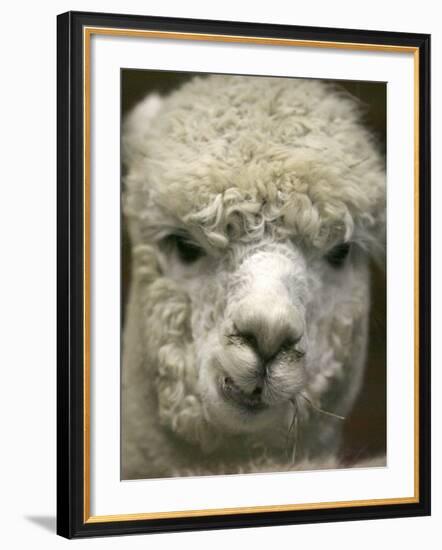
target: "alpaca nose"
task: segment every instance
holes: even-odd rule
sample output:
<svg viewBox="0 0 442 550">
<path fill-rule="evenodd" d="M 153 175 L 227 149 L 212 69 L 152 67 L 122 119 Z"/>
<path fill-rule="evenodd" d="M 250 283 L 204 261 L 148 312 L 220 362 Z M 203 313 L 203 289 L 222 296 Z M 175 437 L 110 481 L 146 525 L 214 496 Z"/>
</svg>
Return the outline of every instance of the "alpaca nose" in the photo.
<svg viewBox="0 0 442 550">
<path fill-rule="evenodd" d="M 280 299 L 269 298 L 267 299 L 262 298 L 258 301 L 254 299 L 243 301 L 239 306 L 233 319 L 238 335 L 264 359 L 268 360 L 278 354 L 282 349 L 291 348 L 302 338 L 304 330 L 304 321 L 301 312 L 290 303 L 286 303 Z"/>
</svg>

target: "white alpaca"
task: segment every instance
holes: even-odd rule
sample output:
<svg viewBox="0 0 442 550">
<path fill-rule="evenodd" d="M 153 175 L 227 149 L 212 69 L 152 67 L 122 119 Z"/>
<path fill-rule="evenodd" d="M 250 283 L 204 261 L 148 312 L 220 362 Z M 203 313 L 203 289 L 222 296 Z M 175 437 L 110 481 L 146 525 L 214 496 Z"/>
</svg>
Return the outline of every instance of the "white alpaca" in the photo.
<svg viewBox="0 0 442 550">
<path fill-rule="evenodd" d="M 127 117 L 122 138 L 126 168 L 124 203 L 132 243 L 133 269 L 123 346 L 122 443 L 122 478 L 136 478 L 275 470 L 336 465 L 343 422 L 360 390 L 366 357 L 369 304 L 369 256 L 382 256 L 385 228 L 385 171 L 383 159 L 362 123 L 358 103 L 347 94 L 324 81 L 234 76 L 214 76 L 194 79 L 165 99 L 150 95 Z"/>
</svg>

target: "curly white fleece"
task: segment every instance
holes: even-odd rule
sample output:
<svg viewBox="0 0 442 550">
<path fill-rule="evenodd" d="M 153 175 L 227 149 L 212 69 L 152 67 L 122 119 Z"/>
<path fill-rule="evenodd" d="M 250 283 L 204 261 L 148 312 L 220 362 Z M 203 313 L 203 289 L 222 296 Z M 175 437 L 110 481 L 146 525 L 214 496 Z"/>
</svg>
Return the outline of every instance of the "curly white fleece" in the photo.
<svg viewBox="0 0 442 550">
<path fill-rule="evenodd" d="M 126 478 L 203 473 L 225 473 L 295 467 L 287 458 L 287 435 L 292 424 L 285 407 L 261 424 L 236 429 L 236 417 L 222 405 L 210 403 L 211 390 L 216 380 L 214 361 L 226 353 L 220 333 L 233 314 L 239 294 L 231 280 L 242 276 L 242 294 L 251 276 L 244 268 L 249 258 L 258 252 L 281 270 L 286 257 L 294 260 L 298 271 L 286 275 L 297 279 L 292 306 L 302 310 L 309 350 L 305 358 L 306 392 L 315 402 L 347 415 L 361 386 L 366 349 L 369 306 L 368 256 L 381 257 L 385 238 L 385 166 L 372 137 L 362 124 L 360 104 L 334 85 L 318 80 L 227 76 L 195 78 L 165 99 L 151 95 L 135 108 L 124 123 L 123 152 L 127 169 L 123 205 L 128 220 L 133 250 L 133 277 L 123 344 L 122 473 Z M 340 422 L 303 411 L 305 460 L 326 455 L 332 462 L 339 443 Z M 186 269 L 161 248 L 165 236 L 184 230 L 207 252 L 207 258 Z M 339 275 L 323 265 L 322 258 L 335 244 L 350 241 L 358 245 L 349 266 Z M 290 377 L 292 359 L 280 363 L 276 391 L 281 393 L 285 377 Z"/>
</svg>

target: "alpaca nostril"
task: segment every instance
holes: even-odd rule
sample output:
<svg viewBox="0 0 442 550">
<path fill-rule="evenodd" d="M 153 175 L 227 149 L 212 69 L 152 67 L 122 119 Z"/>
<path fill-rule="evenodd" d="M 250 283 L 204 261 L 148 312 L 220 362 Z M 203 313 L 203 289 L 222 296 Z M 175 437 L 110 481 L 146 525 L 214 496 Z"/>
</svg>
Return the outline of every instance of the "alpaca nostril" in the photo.
<svg viewBox="0 0 442 550">
<path fill-rule="evenodd" d="M 290 338 L 285 339 L 282 343 L 279 351 L 291 351 L 295 346 L 300 339 L 301 338 L 294 338 L 290 337 Z"/>
<path fill-rule="evenodd" d="M 255 350 L 258 350 L 258 343 L 254 335 L 249 333 L 240 333 L 240 336 L 245 343 Z"/>
<path fill-rule="evenodd" d="M 258 386 L 253 390 L 251 395 L 254 397 L 260 397 L 262 393 L 262 387 L 260 386 Z"/>
</svg>

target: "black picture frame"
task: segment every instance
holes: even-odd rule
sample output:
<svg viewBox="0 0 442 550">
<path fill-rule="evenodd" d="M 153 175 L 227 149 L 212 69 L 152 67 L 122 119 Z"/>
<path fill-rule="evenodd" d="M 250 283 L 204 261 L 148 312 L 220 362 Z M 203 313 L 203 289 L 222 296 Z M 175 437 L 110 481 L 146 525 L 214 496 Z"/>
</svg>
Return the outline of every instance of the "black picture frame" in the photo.
<svg viewBox="0 0 442 550">
<path fill-rule="evenodd" d="M 57 391 L 57 534 L 68 538 L 211 529 L 234 528 L 430 515 L 430 36 L 426 34 L 402 33 L 185 19 L 95 13 L 69 12 L 58 16 L 57 61 L 57 233 L 57 360 L 58 364 Z M 88 397 L 84 366 L 85 334 L 85 249 L 88 245 L 85 239 L 84 176 L 84 30 L 88 27 L 99 27 L 229 36 L 328 42 L 332 43 L 378 45 L 413 48 L 419 61 L 418 87 L 419 95 L 418 111 L 419 126 L 418 210 L 419 214 L 418 237 L 419 252 L 418 325 L 418 403 L 419 407 L 418 426 L 418 497 L 414 502 L 389 504 L 335 507 L 316 509 L 213 514 L 193 517 L 162 517 L 145 519 L 94 521 L 88 517 L 85 483 L 88 467 L 85 463 L 85 401 Z"/>
</svg>

